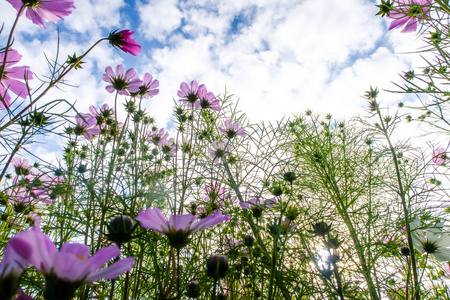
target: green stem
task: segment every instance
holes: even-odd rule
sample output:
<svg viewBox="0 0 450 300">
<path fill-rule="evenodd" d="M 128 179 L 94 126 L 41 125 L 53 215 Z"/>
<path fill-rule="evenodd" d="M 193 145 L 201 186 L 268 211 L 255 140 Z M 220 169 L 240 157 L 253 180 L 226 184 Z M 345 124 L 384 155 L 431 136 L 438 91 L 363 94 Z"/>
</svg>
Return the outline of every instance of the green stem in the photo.
<svg viewBox="0 0 450 300">
<path fill-rule="evenodd" d="M 398 159 L 394 148 L 391 141 L 386 127 L 379 110 L 377 110 L 377 114 L 379 117 L 381 129 L 383 134 L 387 140 L 394 164 L 399 191 L 405 220 L 405 226 L 409 249 L 410 247 L 411 263 L 413 272 L 414 286 L 414 297 L 416 300 L 420 300 L 420 288 L 417 271 L 413 244 L 410 226 L 409 209 L 406 200 L 406 198 L 401 176 L 400 171 Z"/>
</svg>

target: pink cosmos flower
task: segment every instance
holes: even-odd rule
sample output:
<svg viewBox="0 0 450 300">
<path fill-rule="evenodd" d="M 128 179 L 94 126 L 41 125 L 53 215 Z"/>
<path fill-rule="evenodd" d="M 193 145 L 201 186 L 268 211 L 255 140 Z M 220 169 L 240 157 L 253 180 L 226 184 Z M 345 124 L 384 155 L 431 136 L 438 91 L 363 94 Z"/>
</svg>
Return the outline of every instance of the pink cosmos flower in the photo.
<svg viewBox="0 0 450 300">
<path fill-rule="evenodd" d="M 202 85 L 198 88 L 197 95 L 199 101 L 195 102 L 195 108 L 200 109 L 209 109 L 217 111 L 218 111 L 222 110 L 219 104 L 220 102 L 218 98 L 217 100 L 215 96 L 212 92 L 208 92 L 205 85 Z"/>
<path fill-rule="evenodd" d="M 389 26 L 389 30 L 396 28 L 401 28 L 404 26 L 402 33 L 415 32 L 417 29 L 417 25 L 419 21 L 429 15 L 431 0 L 396 0 L 397 6 L 393 9 L 388 16 L 388 18 L 394 19 Z"/>
<path fill-rule="evenodd" d="M 446 154 L 446 150 L 443 148 L 439 148 L 434 150 L 433 149 L 432 160 L 435 164 L 440 165 L 444 164 L 447 158 Z"/>
<path fill-rule="evenodd" d="M 264 201 L 260 198 L 256 197 L 251 199 L 246 202 L 241 202 L 239 203 L 242 208 L 247 209 L 251 208 L 255 206 L 259 207 L 272 208 L 275 203 L 276 203 L 276 199 L 275 197 Z"/>
<path fill-rule="evenodd" d="M 20 277 L 25 268 L 29 267 L 29 263 L 17 254 L 11 246 L 9 242 L 5 248 L 2 261 L 0 263 L 0 290 L 2 299 L 11 299 L 16 293 L 19 287 Z"/>
<path fill-rule="evenodd" d="M 171 157 L 174 157 L 176 153 L 176 145 L 173 138 L 169 138 L 169 137 L 168 133 L 164 133 L 166 134 L 159 140 L 158 144 L 161 148 L 162 153 Z"/>
<path fill-rule="evenodd" d="M 229 214 L 223 215 L 221 211 L 218 211 L 198 221 L 197 217 L 191 214 L 183 215 L 173 215 L 167 220 L 158 208 L 149 208 L 144 211 L 140 210 L 136 220 L 140 222 L 141 226 L 150 230 L 159 232 L 167 236 L 169 240 L 169 244 L 174 248 L 179 249 L 185 246 L 189 241 L 189 236 L 193 233 L 206 228 L 220 223 L 229 220 Z"/>
<path fill-rule="evenodd" d="M 145 73 L 142 81 L 142 85 L 139 87 L 139 91 L 132 95 L 135 96 L 140 96 L 143 98 L 150 98 L 158 94 L 160 90 L 156 88 L 159 87 L 159 81 L 155 79 L 154 80 L 152 75 L 148 73 Z"/>
<path fill-rule="evenodd" d="M 229 156 L 232 149 L 231 145 L 230 145 L 225 146 L 225 144 L 222 140 L 218 143 L 215 141 L 213 141 L 210 148 L 208 148 L 209 156 L 213 159 L 213 163 L 219 163 L 224 157 Z"/>
<path fill-rule="evenodd" d="M 8 92 L 10 91 L 24 99 L 28 96 L 28 91 L 26 83 L 19 80 L 26 80 L 33 79 L 33 76 L 29 66 L 21 66 L 11 67 L 20 61 L 22 57 L 17 51 L 10 49 L 7 53 L 7 60 L 4 66 L 2 65 L 5 57 L 5 53 L 0 53 L 0 69 L 4 68 L 2 76 L 0 79 L 0 109 L 5 109 L 5 106 L 9 107 L 11 104 L 11 97 Z M 3 97 L 3 101 L 1 100 Z"/>
<path fill-rule="evenodd" d="M 41 232 L 38 226 L 35 226 L 30 229 L 19 233 L 12 238 L 9 243 L 19 256 L 24 259 L 32 265 L 45 276 L 47 281 L 56 279 L 76 286 L 77 287 L 85 283 L 103 279 L 112 279 L 116 278 L 133 267 L 135 258 L 131 257 L 119 260 L 106 268 L 100 269 L 106 263 L 120 254 L 120 249 L 115 245 L 103 248 L 98 251 L 93 256 L 89 257 L 91 249 L 87 246 L 83 244 L 69 243 L 64 244 L 59 251 L 47 235 Z M 59 287 L 51 285 L 54 289 Z M 47 293 L 52 291 L 46 291 Z"/>
<path fill-rule="evenodd" d="M 116 30 L 111 32 L 107 38 L 109 42 L 114 48 L 118 48 L 122 50 L 123 52 L 133 54 L 131 55 L 137 56 L 141 51 L 141 46 L 136 42 L 132 36 L 135 32 L 134 31 L 126 30 L 119 31 L 119 32 Z"/>
<path fill-rule="evenodd" d="M 11 161 L 11 163 L 15 170 L 15 172 L 18 176 L 22 175 L 26 175 L 30 174 L 32 167 L 29 163 L 27 159 L 20 159 L 22 158 L 15 156 Z"/>
<path fill-rule="evenodd" d="M 99 116 L 101 116 L 104 118 L 108 118 L 114 115 L 114 110 L 111 108 L 110 108 L 108 104 L 104 104 L 100 107 L 99 111 L 94 107 L 96 106 L 91 105 L 89 109 L 90 113 L 96 118 Z"/>
<path fill-rule="evenodd" d="M 232 197 L 228 191 L 224 188 L 220 188 L 220 183 L 216 182 L 213 183 L 213 184 L 206 186 L 205 190 L 206 194 L 206 195 L 204 199 L 205 202 L 214 202 L 220 209 L 224 209 L 228 207 L 230 203 L 234 203 L 237 199 L 237 197 L 236 196 Z"/>
<path fill-rule="evenodd" d="M 224 122 L 224 127 L 226 128 L 218 127 L 219 131 L 220 131 L 226 135 L 230 140 L 238 135 L 244 137 L 246 136 L 245 129 L 244 127 L 240 127 L 239 129 L 239 125 L 238 122 L 234 122 L 232 125 L 229 119 Z"/>
<path fill-rule="evenodd" d="M 24 6 L 26 13 L 26 17 L 32 21 L 35 24 L 45 28 L 44 21 L 48 21 L 55 24 L 59 19 L 63 20 L 63 17 L 70 15 L 72 11 L 75 7 L 72 0 L 41 0 L 43 1 L 35 0 L 7 0 L 18 12 Z"/>
<path fill-rule="evenodd" d="M 98 125 L 97 124 L 97 119 L 92 114 L 86 113 L 78 113 L 80 114 L 75 117 L 77 125 L 75 128 L 75 134 L 80 135 L 84 135 L 84 137 L 88 140 L 92 139 L 95 135 L 99 135 L 100 131 L 100 129 Z"/>
<path fill-rule="evenodd" d="M 156 145 L 160 145 L 159 144 L 161 140 L 166 134 L 166 132 L 164 128 L 157 130 L 157 128 L 156 128 L 153 130 L 148 132 L 148 140 Z"/>
<path fill-rule="evenodd" d="M 117 65 L 114 72 L 110 66 L 105 69 L 105 73 L 102 78 L 105 82 L 112 84 L 106 86 L 106 90 L 112 94 L 116 89 L 120 95 L 130 95 L 130 92 L 135 93 L 139 91 L 139 87 L 141 86 L 142 82 L 134 69 L 131 68 L 124 72 L 124 68 L 122 64 Z"/>
<path fill-rule="evenodd" d="M 201 84 L 199 88 L 197 81 L 193 80 L 189 85 L 185 82 L 181 83 L 180 88 L 180 89 L 177 93 L 178 97 L 182 98 L 178 101 L 184 103 L 190 107 L 194 107 L 194 106 L 198 99 L 198 90 L 203 88 Z"/>
</svg>

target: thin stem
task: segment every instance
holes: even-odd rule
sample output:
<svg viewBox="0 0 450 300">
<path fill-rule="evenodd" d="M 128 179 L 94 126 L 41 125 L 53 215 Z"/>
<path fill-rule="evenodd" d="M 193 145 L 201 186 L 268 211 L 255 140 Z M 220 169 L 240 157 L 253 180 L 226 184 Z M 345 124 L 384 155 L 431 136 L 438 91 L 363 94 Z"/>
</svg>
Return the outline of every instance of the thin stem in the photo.
<svg viewBox="0 0 450 300">
<path fill-rule="evenodd" d="M 420 289 L 417 271 L 413 244 L 412 239 L 410 226 L 409 209 L 406 200 L 405 193 L 400 172 L 399 164 L 398 160 L 397 155 L 391 141 L 386 127 L 379 110 L 377 110 L 377 114 L 379 118 L 381 125 L 382 132 L 386 139 L 388 143 L 391 154 L 393 159 L 399 191 L 405 220 L 405 227 L 407 236 L 408 244 L 410 250 L 411 256 L 411 261 L 413 273 L 414 284 L 415 294 L 414 299 L 419 300 L 420 298 Z"/>
</svg>

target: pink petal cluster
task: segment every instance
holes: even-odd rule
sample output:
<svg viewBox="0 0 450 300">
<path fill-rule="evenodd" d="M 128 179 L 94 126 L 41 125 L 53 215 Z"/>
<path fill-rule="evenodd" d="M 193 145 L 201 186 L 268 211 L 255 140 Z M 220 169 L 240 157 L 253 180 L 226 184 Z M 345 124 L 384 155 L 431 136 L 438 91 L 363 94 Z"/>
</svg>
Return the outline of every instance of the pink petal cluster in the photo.
<svg viewBox="0 0 450 300">
<path fill-rule="evenodd" d="M 252 208 L 253 206 L 269 208 L 274 207 L 272 206 L 276 203 L 276 199 L 275 197 L 264 201 L 260 198 L 256 197 L 251 199 L 246 202 L 241 202 L 239 203 L 242 208 L 247 209 Z"/>
<path fill-rule="evenodd" d="M 197 81 L 193 80 L 189 85 L 185 82 L 184 82 L 180 84 L 180 89 L 177 93 L 178 97 L 180 97 L 180 102 L 184 103 L 190 107 L 194 107 L 198 99 L 198 95 L 197 95 L 199 88 Z M 203 86 L 201 84 L 200 88 Z"/>
<path fill-rule="evenodd" d="M 13 0 L 6 0 L 18 11 L 20 11 L 23 5 L 26 12 L 26 17 L 32 21 L 35 24 L 45 28 L 44 21 L 51 22 L 55 24 L 59 19 L 63 20 L 63 17 L 70 15 L 75 7 L 73 1 L 73 0 Z"/>
<path fill-rule="evenodd" d="M 219 98 L 218 100 L 212 92 L 208 92 L 205 85 L 201 85 L 198 89 L 197 94 L 198 100 L 195 104 L 195 108 L 200 109 L 209 109 L 217 111 L 221 110 Z"/>
<path fill-rule="evenodd" d="M 120 249 L 115 245 L 100 249 L 94 256 L 89 256 L 91 249 L 87 246 L 83 244 L 69 243 L 63 245 L 59 251 L 47 235 L 41 232 L 37 225 L 30 229 L 20 233 L 15 236 L 9 241 L 9 245 L 13 248 L 17 255 L 35 267 L 40 272 L 47 276 L 52 274 L 63 281 L 85 283 L 103 279 L 113 279 L 134 267 L 134 257 L 126 258 L 117 261 L 106 268 L 101 269 L 106 263 L 120 254 Z"/>
<path fill-rule="evenodd" d="M 176 154 L 176 145 L 173 138 L 169 138 L 169 137 L 168 133 L 165 133 L 161 138 L 158 143 L 158 145 L 161 149 L 162 153 L 171 157 L 174 157 Z"/>
<path fill-rule="evenodd" d="M 64 177 L 60 176 L 56 176 L 52 177 L 42 173 L 37 170 L 32 170 L 32 166 L 28 165 L 28 160 L 15 157 L 11 161 L 17 175 L 12 177 L 12 187 L 5 190 L 5 194 L 9 197 L 9 203 L 12 205 L 35 205 L 41 203 L 47 204 L 52 202 L 58 195 L 52 192 L 56 187 L 64 181 Z"/>
<path fill-rule="evenodd" d="M 155 79 L 154 80 L 152 75 L 148 73 L 145 73 L 143 77 L 142 84 L 139 88 L 139 91 L 136 93 L 143 98 L 150 98 L 158 94 L 160 90 L 156 88 L 159 87 L 159 81 Z"/>
<path fill-rule="evenodd" d="M 119 31 L 119 33 L 117 30 L 110 33 L 107 39 L 113 47 L 121 49 L 123 52 L 133 54 L 131 55 L 137 56 L 141 51 L 141 46 L 136 42 L 132 36 L 135 32 L 134 31 L 126 30 Z"/>
<path fill-rule="evenodd" d="M 156 145 L 159 145 L 162 138 L 167 135 L 167 134 L 164 128 L 162 128 L 158 130 L 156 129 L 148 132 L 148 140 Z"/>
<path fill-rule="evenodd" d="M 21 60 L 22 56 L 17 51 L 10 49 L 7 53 L 7 58 L 6 62 L 4 66 L 2 65 L 5 57 L 5 53 L 4 52 L 0 54 L 0 69 L 3 68 L 3 73 L 0 79 L 0 109 L 4 109 L 11 105 L 11 96 L 9 95 L 9 91 L 24 99 L 28 96 L 28 91 L 26 83 L 22 80 L 28 80 L 33 79 L 33 76 L 29 66 L 20 66 L 12 67 Z M 1 100 L 3 97 L 3 101 Z"/>
<path fill-rule="evenodd" d="M 75 130 L 76 134 L 81 135 L 82 133 L 87 140 L 88 140 L 92 139 L 95 135 L 99 135 L 100 131 L 100 129 L 98 125 L 97 124 L 97 120 L 95 116 L 89 113 L 80 113 L 75 117 L 77 125 Z"/>
<path fill-rule="evenodd" d="M 229 207 L 230 202 L 233 203 L 237 200 L 236 196 L 232 197 L 230 193 L 224 188 L 220 188 L 220 183 L 216 182 L 213 183 L 213 184 L 206 186 L 205 190 L 206 194 L 205 198 L 204 199 L 205 202 L 209 202 L 213 201 L 219 208 L 224 209 L 228 207 Z"/>
<path fill-rule="evenodd" d="M 101 79 L 106 82 L 111 84 L 106 86 L 106 90 L 111 93 L 117 90 L 119 94 L 128 96 L 131 93 L 138 93 L 139 89 L 142 84 L 142 82 L 134 69 L 131 68 L 124 72 L 124 68 L 122 64 L 117 65 L 114 72 L 110 66 L 105 69 L 105 73 Z"/>
<path fill-rule="evenodd" d="M 416 32 L 418 24 L 425 16 L 429 15 L 431 0 L 397 0 L 394 2 L 398 5 L 394 9 L 388 16 L 388 18 L 394 19 L 389 26 L 389 30 L 396 28 L 400 28 L 404 27 L 401 33 Z"/>
<path fill-rule="evenodd" d="M 245 128 L 243 127 L 239 127 L 239 126 L 238 122 L 231 123 L 230 120 L 226 120 L 224 123 L 224 128 L 220 127 L 218 127 L 219 131 L 220 131 L 226 135 L 230 139 L 235 137 L 238 135 L 244 137 L 246 136 Z"/>
<path fill-rule="evenodd" d="M 446 150 L 443 148 L 439 148 L 434 150 L 433 149 L 432 160 L 435 164 L 440 165 L 444 164 L 447 158 L 446 154 Z"/>
<path fill-rule="evenodd" d="M 191 214 L 183 215 L 172 215 L 167 220 L 158 208 L 149 208 L 144 211 L 140 210 L 136 220 L 140 222 L 141 226 L 150 230 L 159 232 L 167 236 L 172 247 L 179 249 L 187 244 L 189 236 L 193 233 L 206 228 L 220 223 L 229 220 L 229 215 L 223 215 L 221 211 L 218 211 L 208 217 L 198 220 L 197 217 Z"/>
<path fill-rule="evenodd" d="M 213 159 L 213 163 L 218 163 L 222 161 L 220 160 L 226 157 L 229 156 L 232 149 L 231 145 L 227 145 L 222 141 L 221 140 L 218 144 L 215 140 L 211 144 L 210 148 L 208 148 L 209 156 Z"/>
<path fill-rule="evenodd" d="M 196 80 L 192 80 L 189 86 L 186 82 L 181 83 L 180 89 L 177 93 L 178 97 L 180 97 L 179 101 L 185 104 L 190 107 L 198 109 L 209 109 L 217 111 L 221 110 L 219 98 L 218 100 L 212 92 L 208 92 L 206 86 L 203 84 L 199 86 Z"/>
</svg>

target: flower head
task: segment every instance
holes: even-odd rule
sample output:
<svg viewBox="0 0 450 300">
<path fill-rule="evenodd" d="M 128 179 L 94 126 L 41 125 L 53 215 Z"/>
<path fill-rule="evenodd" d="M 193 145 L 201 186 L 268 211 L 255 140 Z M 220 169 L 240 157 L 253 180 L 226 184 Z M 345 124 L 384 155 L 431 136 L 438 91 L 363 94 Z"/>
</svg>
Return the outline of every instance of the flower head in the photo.
<svg viewBox="0 0 450 300">
<path fill-rule="evenodd" d="M 229 156 L 232 149 L 231 145 L 229 145 L 225 146 L 225 144 L 222 140 L 218 143 L 215 141 L 213 141 L 210 148 L 208 148 L 209 156 L 213 159 L 213 163 L 219 163 L 224 157 Z"/>
<path fill-rule="evenodd" d="M 159 87 L 159 81 L 155 79 L 154 80 L 152 75 L 148 73 L 145 73 L 142 82 L 141 86 L 139 87 L 139 91 L 133 94 L 132 96 L 140 96 L 143 98 L 150 98 L 158 94 L 160 90 L 156 88 Z"/>
<path fill-rule="evenodd" d="M 444 262 L 450 260 L 450 234 L 442 230 L 442 223 L 437 224 L 437 226 L 433 228 L 429 228 L 425 229 L 419 228 L 420 222 L 418 219 L 410 224 L 412 232 L 412 239 L 416 249 L 422 253 L 432 254 L 438 261 Z"/>
<path fill-rule="evenodd" d="M 198 100 L 199 101 L 195 102 L 195 107 L 198 109 L 209 109 L 217 111 L 221 111 L 221 108 L 219 104 L 220 102 L 218 98 L 217 100 L 215 96 L 212 92 L 208 92 L 205 85 L 201 85 L 198 89 L 197 94 Z"/>
<path fill-rule="evenodd" d="M 426 18 L 429 14 L 431 0 L 395 0 L 397 6 L 392 10 L 388 16 L 388 18 L 394 19 L 389 26 L 389 30 L 396 28 L 400 28 L 404 27 L 401 33 L 413 32 L 417 30 L 417 25 L 420 20 Z"/>
<path fill-rule="evenodd" d="M 26 11 L 26 17 L 32 21 L 35 24 L 45 28 L 44 21 L 51 22 L 55 24 L 59 19 L 63 20 L 63 17 L 70 15 L 72 11 L 75 7 L 72 0 L 29 0 L 6 0 L 19 12 L 23 6 Z M 24 11 L 22 9 L 21 13 Z"/>
<path fill-rule="evenodd" d="M 20 281 L 20 277 L 24 269 L 28 267 L 29 263 L 17 254 L 8 242 L 5 248 L 2 261 L 0 263 L 0 296 L 4 299 L 11 299 L 16 293 L 19 286 Z"/>
<path fill-rule="evenodd" d="M 120 95 L 129 95 L 131 91 L 131 93 L 135 93 L 139 91 L 139 87 L 141 86 L 142 82 L 139 78 L 135 70 L 131 68 L 124 72 L 123 65 L 117 65 L 114 72 L 110 66 L 105 69 L 105 73 L 102 78 L 106 82 L 111 83 L 110 85 L 106 86 L 106 90 L 112 94 L 116 89 Z"/>
<path fill-rule="evenodd" d="M 3 63 L 5 56 L 5 52 L 0 53 L 0 69 L 3 69 L 2 76 L 0 79 L 0 109 L 4 109 L 11 105 L 11 96 L 9 95 L 9 91 L 24 99 L 28 96 L 29 92 L 26 83 L 20 80 L 26 80 L 33 79 L 33 76 L 29 66 L 21 66 L 11 67 L 20 61 L 22 57 L 17 51 L 10 49 L 7 53 L 7 60 L 4 66 Z"/>
<path fill-rule="evenodd" d="M 181 83 L 180 88 L 180 89 L 177 93 L 178 97 L 181 97 L 180 102 L 187 104 L 190 107 L 194 107 L 198 99 L 198 90 L 203 88 L 201 84 L 199 88 L 197 81 L 193 80 L 189 85 L 185 82 Z"/>
<path fill-rule="evenodd" d="M 12 164 L 15 170 L 15 172 L 18 176 L 23 175 L 29 175 L 32 168 L 27 159 L 20 159 L 22 158 L 15 156 L 11 161 Z"/>
<path fill-rule="evenodd" d="M 84 135 L 84 137 L 88 140 L 92 139 L 95 135 L 99 135 L 100 131 L 100 129 L 98 125 L 97 126 L 97 121 L 96 117 L 91 114 L 87 113 L 78 113 L 80 114 L 75 117 L 77 124 L 74 131 L 76 135 Z"/>
<path fill-rule="evenodd" d="M 220 131 L 226 135 L 229 139 L 231 139 L 239 135 L 240 136 L 245 137 L 246 135 L 244 126 L 239 128 L 239 126 L 238 122 L 231 123 L 230 120 L 226 120 L 224 123 L 224 127 L 226 128 L 218 127 L 219 131 Z"/>
<path fill-rule="evenodd" d="M 162 153 L 171 157 L 174 157 L 176 154 L 176 145 L 173 138 L 169 138 L 168 132 L 167 134 L 166 132 L 159 141 L 158 144 L 161 148 Z"/>
<path fill-rule="evenodd" d="M 113 47 L 121 49 L 123 52 L 133 54 L 131 55 L 137 56 L 141 51 L 141 46 L 136 42 L 132 36 L 133 33 L 134 35 L 134 31 L 126 30 L 118 31 L 116 30 L 111 32 L 107 38 L 109 42 Z"/>
<path fill-rule="evenodd" d="M 136 220 L 140 222 L 141 226 L 150 230 L 159 232 L 167 236 L 169 240 L 169 244 L 174 248 L 179 249 L 185 246 L 189 241 L 189 236 L 195 232 L 220 223 L 229 220 L 229 215 L 223 215 L 221 211 L 218 211 L 211 215 L 198 221 L 197 217 L 191 214 L 183 215 L 173 215 L 167 220 L 158 208 L 149 208 L 144 211 L 141 210 L 136 218 Z"/>
<path fill-rule="evenodd" d="M 446 150 L 443 148 L 439 148 L 434 150 L 433 149 L 432 160 L 435 164 L 440 165 L 444 164 L 447 158 L 446 154 Z"/>
<path fill-rule="evenodd" d="M 114 279 L 134 267 L 134 257 L 127 258 L 119 260 L 106 268 L 100 269 L 106 263 L 120 254 L 120 249 L 115 245 L 100 249 L 93 256 L 89 257 L 91 249 L 87 246 L 83 244 L 69 243 L 63 245 L 59 251 L 47 235 L 41 232 L 37 225 L 30 229 L 22 232 L 13 237 L 9 242 L 11 246 L 21 258 L 30 263 L 45 276 L 47 282 L 45 295 L 61 295 L 61 299 L 72 299 L 70 294 L 73 294 L 81 284 L 103 279 Z M 64 287 L 70 287 L 66 290 L 62 291 L 60 287 L 62 282 L 64 282 Z M 66 295 L 55 294 L 64 292 Z"/>
<path fill-rule="evenodd" d="M 274 207 L 272 206 L 276 203 L 276 199 L 275 197 L 264 201 L 260 198 L 256 197 L 251 199 L 246 202 L 240 202 L 239 205 L 244 209 L 249 209 L 251 210 L 254 217 L 257 218 L 261 217 L 264 209 Z"/>
</svg>

